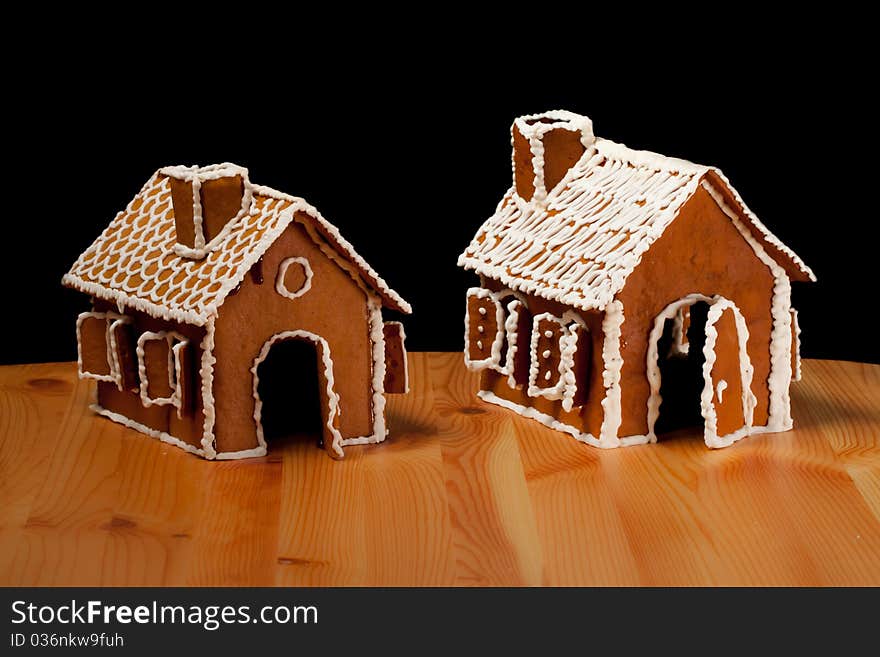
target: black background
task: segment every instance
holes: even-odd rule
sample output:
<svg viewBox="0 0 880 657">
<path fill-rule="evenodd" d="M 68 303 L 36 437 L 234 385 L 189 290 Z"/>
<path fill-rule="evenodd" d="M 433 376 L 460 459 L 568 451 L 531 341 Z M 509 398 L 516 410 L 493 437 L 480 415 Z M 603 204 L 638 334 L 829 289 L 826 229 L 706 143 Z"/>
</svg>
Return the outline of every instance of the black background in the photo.
<svg viewBox="0 0 880 657">
<path fill-rule="evenodd" d="M 804 356 L 880 362 L 871 310 L 876 294 L 876 167 L 861 164 L 874 142 L 863 60 L 852 44 L 831 44 L 807 30 L 791 43 L 779 43 L 779 31 L 720 32 L 654 33 L 653 40 L 626 33 L 604 46 L 563 21 L 565 38 L 539 48 L 527 33 L 497 26 L 473 35 L 460 26 L 440 25 L 437 34 L 396 36 L 366 32 L 354 40 L 302 40 L 307 31 L 263 20 L 263 30 L 249 23 L 246 37 L 227 32 L 209 46 L 175 40 L 188 26 L 159 38 L 125 31 L 109 38 L 52 37 L 33 46 L 45 49 L 38 65 L 22 54 L 7 76 L 7 108 L 14 116 L 7 129 L 5 245 L 0 273 L 6 289 L 4 320 L 0 325 L 0 363 L 75 359 L 75 314 L 87 308 L 87 296 L 60 287 L 60 279 L 74 261 L 159 166 L 230 161 L 249 167 L 251 181 L 307 198 L 415 308 L 406 325 L 410 350 L 461 350 L 464 292 L 476 278 L 456 267 L 457 257 L 510 184 L 509 123 L 519 114 L 564 108 L 591 116 L 597 136 L 722 168 L 754 212 L 817 273 L 818 284 L 794 284 L 794 306 L 800 309 Z"/>
</svg>

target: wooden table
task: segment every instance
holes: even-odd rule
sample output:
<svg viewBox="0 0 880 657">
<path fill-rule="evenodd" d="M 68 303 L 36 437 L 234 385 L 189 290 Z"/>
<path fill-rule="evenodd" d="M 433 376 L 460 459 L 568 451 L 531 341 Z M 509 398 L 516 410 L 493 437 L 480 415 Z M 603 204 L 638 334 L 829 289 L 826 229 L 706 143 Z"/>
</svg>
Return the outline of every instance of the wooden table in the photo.
<svg viewBox="0 0 880 657">
<path fill-rule="evenodd" d="M 383 445 L 349 448 L 344 462 L 332 461 L 309 440 L 276 445 L 265 458 L 234 462 L 207 462 L 89 413 L 92 383 L 77 380 L 73 363 L 0 367 L 0 585 L 880 585 L 880 366 L 830 361 L 805 361 L 803 381 L 792 388 L 796 431 L 749 438 L 725 450 L 708 451 L 697 430 L 653 445 L 606 451 L 595 449 L 475 398 L 476 377 L 463 368 L 460 353 L 411 353 L 412 394 L 390 397 L 391 438 Z"/>
</svg>

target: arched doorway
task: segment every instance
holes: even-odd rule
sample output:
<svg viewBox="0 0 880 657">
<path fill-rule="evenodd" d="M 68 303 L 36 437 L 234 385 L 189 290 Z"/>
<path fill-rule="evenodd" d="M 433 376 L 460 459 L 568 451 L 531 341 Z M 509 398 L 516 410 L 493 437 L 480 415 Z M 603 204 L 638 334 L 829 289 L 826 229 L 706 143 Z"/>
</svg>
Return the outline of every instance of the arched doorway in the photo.
<svg viewBox="0 0 880 657">
<path fill-rule="evenodd" d="M 333 455 L 342 457 L 341 436 L 337 427 L 339 399 L 333 388 L 333 365 L 329 355 L 329 347 L 324 339 L 305 330 L 280 332 L 266 341 L 252 368 L 255 409 L 254 414 L 259 442 L 264 446 L 267 440 L 313 440 Z"/>
<path fill-rule="evenodd" d="M 734 303 L 720 296 L 710 297 L 699 294 L 692 294 L 668 305 L 656 318 L 649 338 L 647 362 L 647 374 L 650 386 L 648 405 L 648 439 L 655 442 L 658 434 L 685 427 L 703 425 L 704 440 L 709 447 L 726 446 L 751 432 L 756 400 L 751 388 L 753 370 L 746 347 L 748 331 L 744 317 Z M 682 335 L 682 312 L 687 309 L 686 335 Z"/>
<path fill-rule="evenodd" d="M 664 328 L 658 342 L 658 366 L 661 378 L 661 383 L 659 392 L 662 403 L 659 416 L 655 425 L 655 433 L 659 436 L 683 429 L 694 427 L 702 427 L 701 394 L 704 386 L 703 367 L 705 360 L 703 349 L 705 342 L 705 326 L 710 304 L 704 301 L 695 301 L 692 305 L 680 307 L 675 317 L 664 320 Z"/>
</svg>

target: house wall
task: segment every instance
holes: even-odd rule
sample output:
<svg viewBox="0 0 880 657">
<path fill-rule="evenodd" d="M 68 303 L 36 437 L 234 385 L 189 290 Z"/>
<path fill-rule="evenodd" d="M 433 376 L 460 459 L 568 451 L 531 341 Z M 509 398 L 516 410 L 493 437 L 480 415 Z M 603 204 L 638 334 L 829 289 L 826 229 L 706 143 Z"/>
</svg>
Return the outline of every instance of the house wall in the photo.
<svg viewBox="0 0 880 657">
<path fill-rule="evenodd" d="M 492 392 L 500 398 L 538 411 L 551 416 L 583 432 L 588 432 L 595 437 L 599 436 L 603 415 L 601 401 L 604 396 L 602 350 L 603 343 L 602 324 L 604 313 L 592 312 L 578 312 L 589 328 L 592 346 L 590 367 L 585 380 L 576 382 L 580 390 L 585 384 L 587 388 L 587 397 L 584 405 L 575 407 L 570 411 L 565 411 L 560 400 L 549 400 L 542 397 L 534 398 L 528 395 L 526 386 L 510 387 L 507 376 L 490 369 L 482 370 L 480 389 Z M 526 299 L 526 305 L 532 316 L 541 313 L 548 312 L 560 317 L 572 308 L 531 295 L 523 295 Z M 506 288 L 499 281 L 483 277 L 481 286 L 493 291 L 499 291 Z M 529 339 L 520 337 L 520 347 L 529 349 Z"/>
<path fill-rule="evenodd" d="M 199 369 L 201 361 L 201 346 L 205 333 L 204 328 L 157 319 L 138 311 L 124 309 L 124 314 L 131 318 L 135 343 L 139 335 L 147 331 L 176 331 L 189 339 L 193 355 L 190 373 L 193 406 L 178 419 L 176 408 L 170 405 L 144 407 L 138 390 L 119 390 L 114 382 L 97 381 L 97 400 L 99 405 L 155 430 L 169 434 L 197 448 L 201 448 L 204 423 L 204 418 Z M 100 312 L 120 312 L 115 303 L 95 299 L 93 303 L 94 310 Z"/>
<path fill-rule="evenodd" d="M 373 434 L 372 399 L 372 345 L 370 341 L 366 294 L 345 271 L 323 254 L 299 223 L 294 221 L 268 250 L 257 267 L 261 269 L 263 281 L 257 284 L 251 272 L 246 276 L 238 292 L 228 297 L 221 308 L 215 324 L 214 381 L 216 449 L 218 453 L 251 449 L 257 446 L 252 367 L 264 344 L 274 335 L 284 331 L 300 329 L 317 334 L 328 342 L 334 367 L 335 390 L 339 396 L 339 429 L 343 439 Z M 307 258 L 313 272 L 310 291 L 294 300 L 276 293 L 276 280 L 281 262 L 292 255 Z"/>
<path fill-rule="evenodd" d="M 757 398 L 754 426 L 766 425 L 768 417 L 769 391 L 767 382 L 770 362 L 771 304 L 774 280 L 768 268 L 758 259 L 753 250 L 705 190 L 700 186 L 694 195 L 682 208 L 679 216 L 646 253 L 617 298 L 623 303 L 625 319 L 621 328 L 621 354 L 624 362 L 621 370 L 622 422 L 618 433 L 620 437 L 647 434 L 647 403 L 650 391 L 647 375 L 648 337 L 657 316 L 667 305 L 692 293 L 699 293 L 707 296 L 722 295 L 735 303 L 744 315 L 749 331 L 747 349 L 755 369 L 752 388 Z"/>
</svg>

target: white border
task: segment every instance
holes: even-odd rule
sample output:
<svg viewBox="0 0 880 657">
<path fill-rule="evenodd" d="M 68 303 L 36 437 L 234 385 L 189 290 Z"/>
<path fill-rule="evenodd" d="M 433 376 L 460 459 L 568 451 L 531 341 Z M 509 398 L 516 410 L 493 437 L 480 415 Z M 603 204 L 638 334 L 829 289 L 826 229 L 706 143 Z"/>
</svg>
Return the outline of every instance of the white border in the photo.
<svg viewBox="0 0 880 657">
<path fill-rule="evenodd" d="M 206 327 L 206 332 L 201 344 L 202 353 L 200 375 L 202 390 L 202 401 L 204 420 L 201 443 L 203 454 L 207 459 L 217 458 L 216 445 L 216 438 L 214 432 L 214 428 L 216 416 L 213 389 L 213 376 L 216 359 L 214 355 L 215 321 L 213 317 L 208 320 Z"/>
<path fill-rule="evenodd" d="M 704 357 L 703 369 L 704 387 L 701 396 L 701 409 L 704 420 L 704 440 L 709 448 L 723 448 L 752 433 L 754 411 L 757 400 L 751 389 L 754 371 L 747 349 L 747 343 L 749 335 L 745 319 L 740 311 L 732 301 L 719 297 L 710 307 L 705 328 L 706 340 L 703 351 Z M 724 436 L 717 436 L 717 412 L 712 398 L 716 393 L 720 404 L 722 389 L 719 381 L 720 390 L 716 392 L 711 374 L 716 359 L 715 346 L 718 334 L 715 325 L 726 310 L 732 310 L 735 319 L 739 348 L 739 360 L 742 391 L 741 406 L 744 415 L 742 427 Z"/>
<path fill-rule="evenodd" d="M 535 420 L 549 428 L 569 434 L 577 440 L 595 447 L 606 449 L 644 444 L 648 442 L 647 436 L 633 436 L 620 439 L 615 443 L 599 440 L 588 432 L 582 432 L 570 425 L 566 424 L 551 416 L 541 412 L 533 407 L 529 407 L 498 397 L 495 393 L 485 390 L 481 390 L 476 394 L 483 401 L 503 407 L 529 419 Z"/>
<path fill-rule="evenodd" d="M 798 311 L 792 307 L 791 311 L 792 317 L 792 325 L 794 329 L 794 352 L 795 356 L 794 361 L 794 368 L 792 380 L 796 382 L 801 380 L 802 376 L 801 355 L 801 331 L 798 318 Z"/>
<path fill-rule="evenodd" d="M 478 287 L 473 287 L 467 290 L 466 299 L 465 326 L 465 341 L 464 360 L 466 368 L 472 371 L 477 371 L 487 368 L 501 368 L 501 351 L 504 343 L 505 331 L 504 310 L 495 293 L 487 289 Z M 495 308 L 496 328 L 496 333 L 493 339 L 489 356 L 483 359 L 475 360 L 470 359 L 470 301 L 471 297 L 479 299 L 490 299 Z"/>
<path fill-rule="evenodd" d="M 602 323 L 603 341 L 603 382 L 605 394 L 601 402 L 603 413 L 599 441 L 602 448 L 610 448 L 628 444 L 640 444 L 648 441 L 647 437 L 635 436 L 620 439 L 618 433 L 622 420 L 622 396 L 620 383 L 623 361 L 620 347 L 621 329 L 625 319 L 623 303 L 615 299 L 606 306 Z"/>
<path fill-rule="evenodd" d="M 313 271 L 308 260 L 304 257 L 296 256 L 294 257 L 289 257 L 281 261 L 278 271 L 275 288 L 277 293 L 283 297 L 290 299 L 296 299 L 306 294 L 311 288 L 313 275 Z M 284 281 L 288 268 L 295 263 L 302 265 L 305 273 L 305 280 L 302 286 L 296 291 L 291 291 L 286 288 Z"/>
<path fill-rule="evenodd" d="M 344 454 L 341 447 L 342 439 L 340 432 L 334 425 L 334 421 L 339 412 L 339 397 L 334 388 L 335 379 L 329 345 L 325 339 L 309 331 L 298 329 L 276 333 L 265 342 L 251 368 L 253 385 L 253 397 L 255 403 L 253 417 L 256 424 L 256 433 L 258 441 L 258 447 L 248 452 L 255 456 L 265 455 L 267 447 L 261 420 L 262 407 L 263 403 L 258 392 L 259 380 L 258 367 L 267 357 L 273 345 L 280 341 L 290 339 L 303 339 L 311 341 L 320 351 L 319 356 L 322 362 L 325 381 L 327 398 L 326 421 L 325 425 L 332 439 L 330 447 L 338 457 L 342 458 Z M 216 458 L 240 458 L 239 452 L 218 454 Z M 322 415 L 326 409 L 321 408 Z"/>
<path fill-rule="evenodd" d="M 519 349 L 518 329 L 520 317 L 521 308 L 527 309 L 527 305 L 520 299 L 516 298 L 507 305 L 507 316 L 504 326 L 507 344 L 507 351 L 503 368 L 507 374 L 509 387 L 515 389 L 520 387 L 516 380 L 516 356 Z"/>
<path fill-rule="evenodd" d="M 341 446 L 377 443 L 384 441 L 388 433 L 386 425 L 384 412 L 386 401 L 384 394 L 385 360 L 384 325 L 381 312 L 382 302 L 378 296 L 368 294 L 368 312 L 370 332 L 370 338 L 372 345 L 372 355 L 373 377 L 371 382 L 372 394 L 373 434 L 366 436 L 341 439 Z"/>
<path fill-rule="evenodd" d="M 662 382 L 659 361 L 658 345 L 664 329 L 665 322 L 676 317 L 681 308 L 691 306 L 698 302 L 705 302 L 711 305 L 719 298 L 695 293 L 686 296 L 669 304 L 655 317 L 653 326 L 649 334 L 647 354 L 646 373 L 650 389 L 647 405 L 647 433 L 648 441 L 652 443 L 657 442 L 655 427 L 662 401 L 660 390 Z"/>
<path fill-rule="evenodd" d="M 138 369 L 140 380 L 140 399 L 145 407 L 153 406 L 171 405 L 176 408 L 178 417 L 182 418 L 182 388 L 181 383 L 182 371 L 181 352 L 189 346 L 189 339 L 175 331 L 164 330 L 156 332 L 147 331 L 138 336 L 136 352 L 138 361 Z M 167 369 L 169 386 L 172 391 L 171 396 L 159 398 L 150 398 L 149 393 L 149 383 L 146 370 L 145 353 L 144 345 L 148 342 L 165 340 L 168 347 L 168 364 Z"/>
<path fill-rule="evenodd" d="M 101 312 L 89 311 L 78 314 L 76 325 L 77 347 L 77 370 L 79 379 L 92 379 L 97 381 L 114 382 L 119 390 L 123 390 L 122 371 L 122 365 L 119 363 L 115 347 L 116 343 L 114 329 L 118 325 L 131 323 L 131 318 L 112 312 Z M 109 375 L 97 374 L 83 370 L 82 351 L 82 323 L 87 319 L 105 320 L 105 344 Z"/>
<path fill-rule="evenodd" d="M 549 312 L 541 313 L 533 317 L 530 341 L 530 363 L 527 394 L 532 398 L 543 397 L 550 400 L 562 400 L 563 410 L 570 411 L 573 406 L 573 400 L 577 390 L 577 383 L 574 371 L 574 357 L 577 351 L 578 335 L 573 326 L 581 326 L 588 332 L 588 328 L 582 318 L 572 311 L 567 311 L 561 318 Z M 556 343 L 560 358 L 557 370 L 558 378 L 555 386 L 544 388 L 537 385 L 543 358 L 543 354 L 539 357 L 536 349 L 541 336 L 537 326 L 544 320 L 558 324 L 562 332 Z"/>
<path fill-rule="evenodd" d="M 96 403 L 90 406 L 91 410 L 99 415 L 106 417 L 113 421 L 147 435 L 180 448 L 190 453 L 209 459 L 214 457 L 207 453 L 202 449 L 196 447 L 191 444 L 186 442 L 179 438 L 162 431 L 158 431 L 120 414 L 105 408 Z"/>
<path fill-rule="evenodd" d="M 123 373 L 123 366 L 119 359 L 118 351 L 117 330 L 123 326 L 130 326 L 132 323 L 131 317 L 123 316 L 111 322 L 108 327 L 108 350 L 111 355 L 110 364 L 111 372 L 116 381 L 117 388 L 122 392 L 124 388 Z"/>
</svg>

